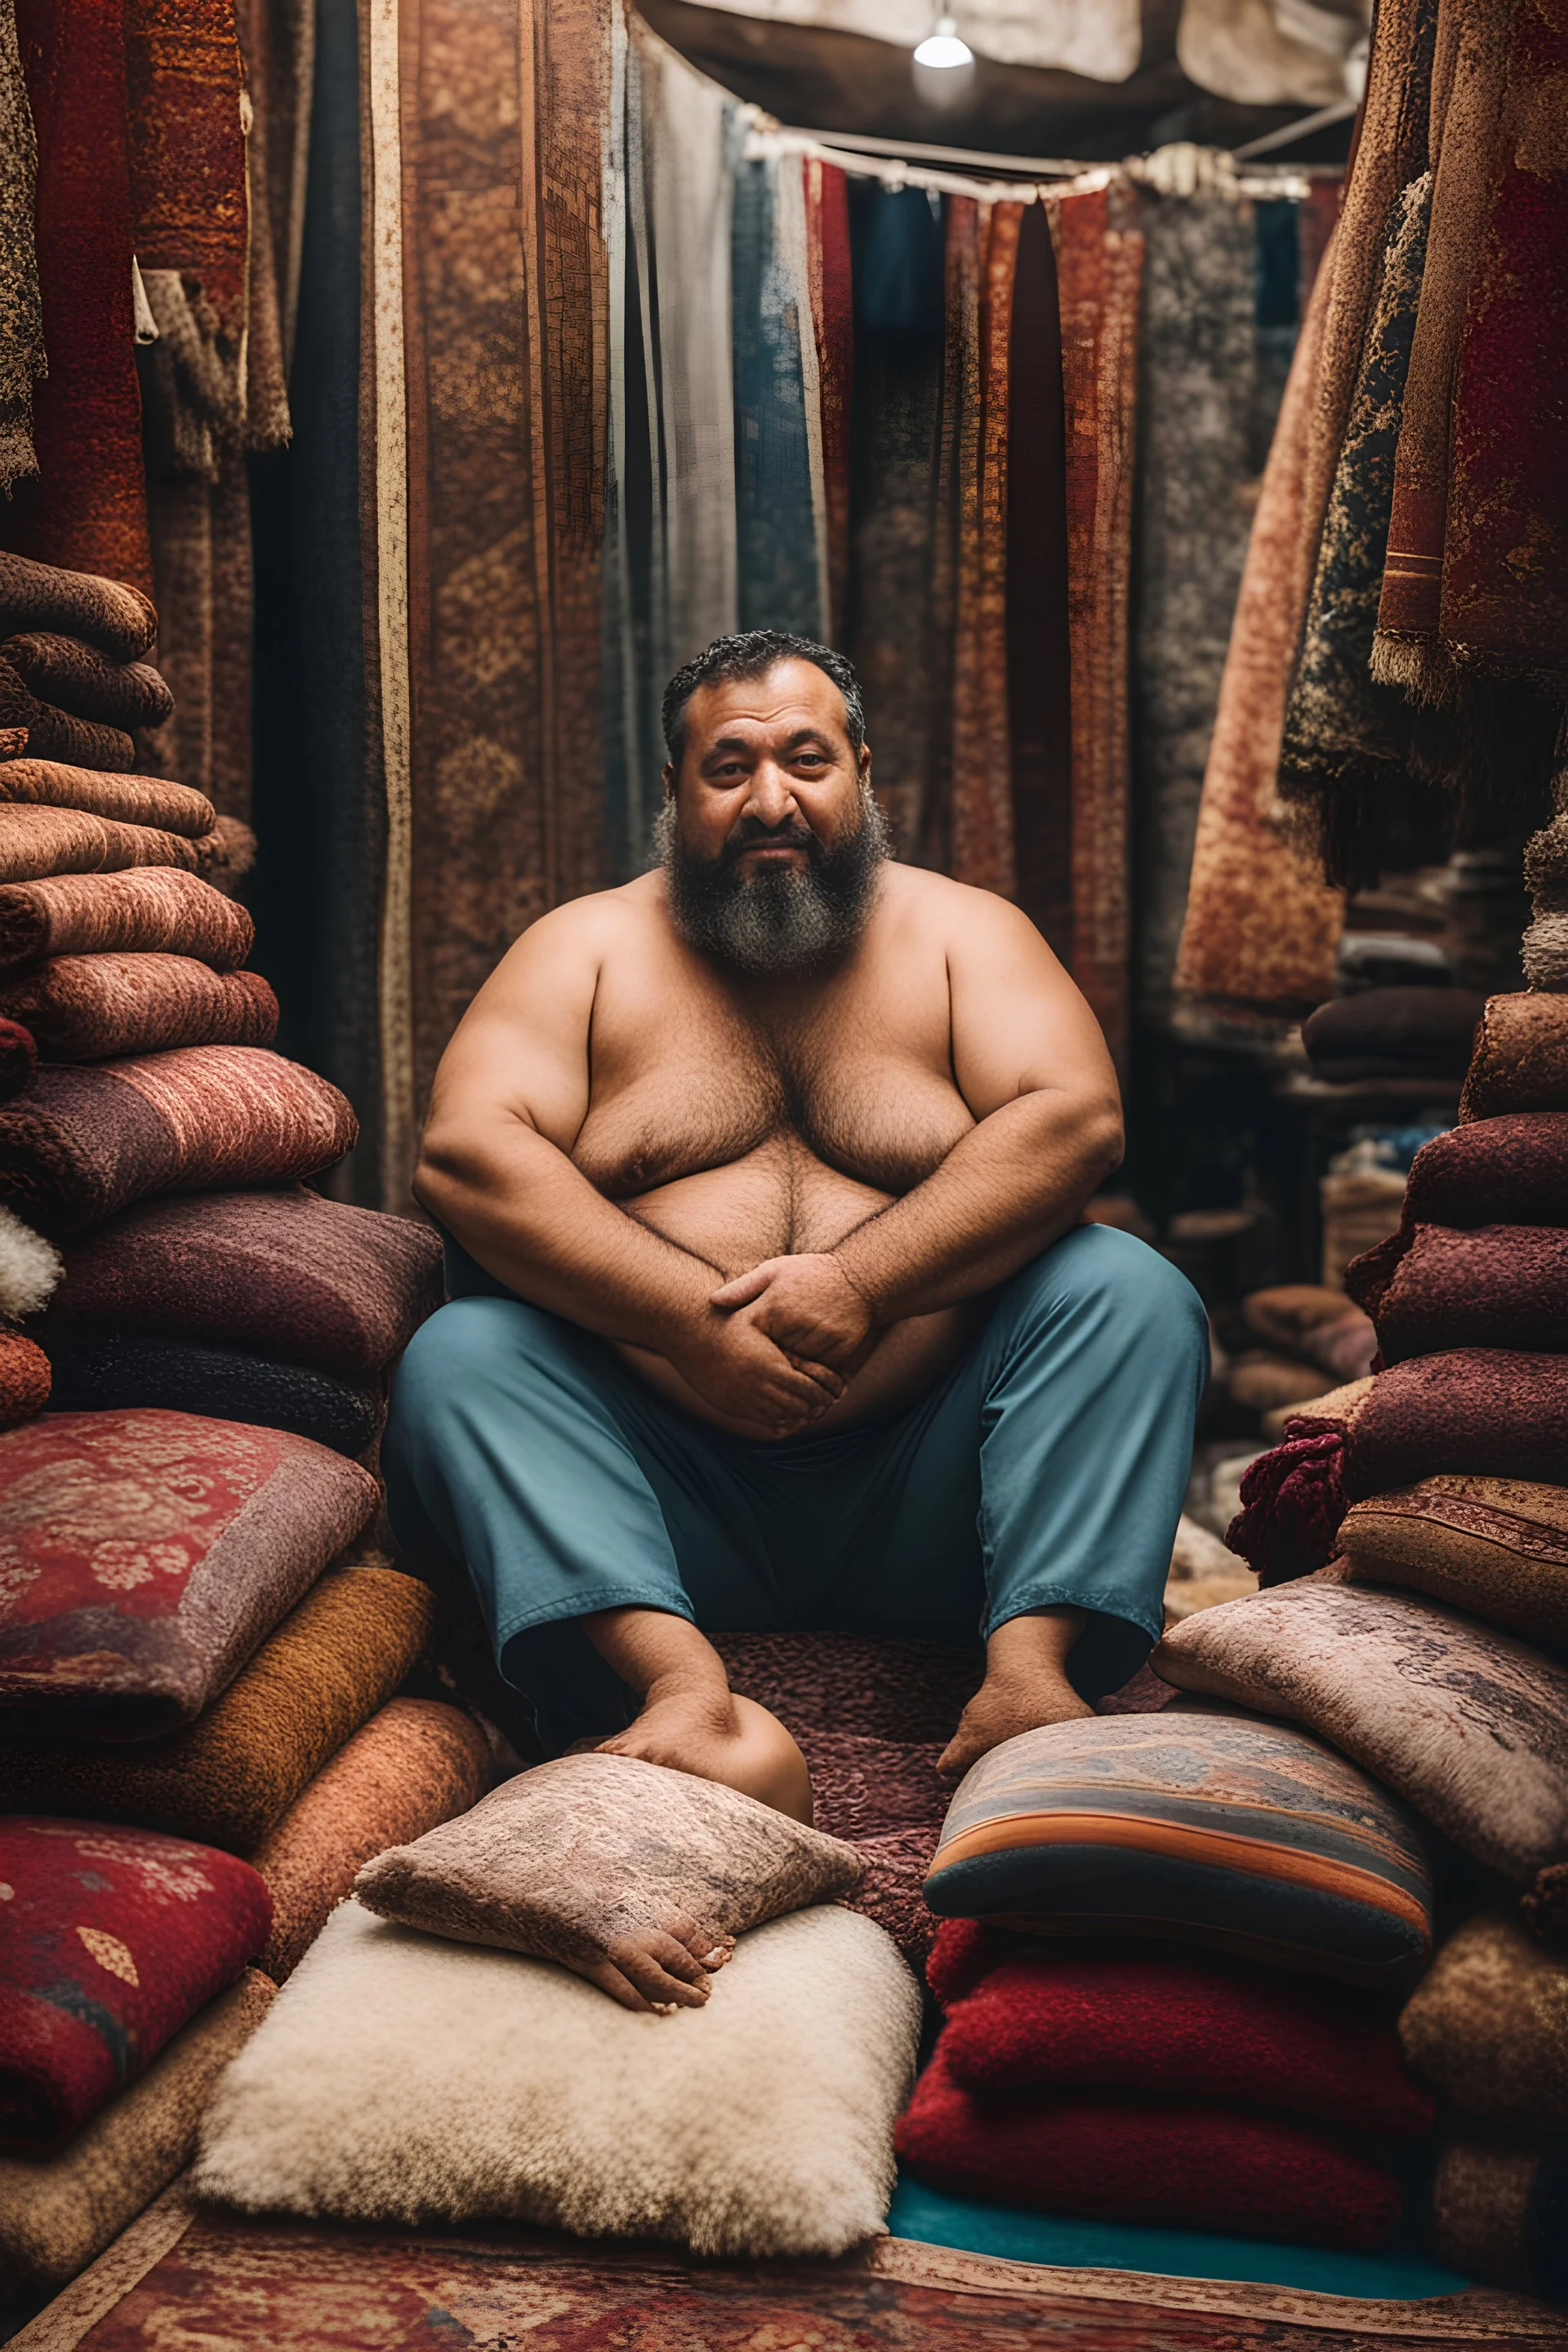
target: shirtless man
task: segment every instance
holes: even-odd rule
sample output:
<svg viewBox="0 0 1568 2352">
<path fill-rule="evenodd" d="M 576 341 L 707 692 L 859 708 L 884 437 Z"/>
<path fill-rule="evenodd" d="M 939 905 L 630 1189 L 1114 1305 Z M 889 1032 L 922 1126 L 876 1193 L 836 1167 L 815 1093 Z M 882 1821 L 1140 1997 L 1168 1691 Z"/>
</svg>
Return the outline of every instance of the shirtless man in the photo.
<svg viewBox="0 0 1568 2352">
<path fill-rule="evenodd" d="M 888 860 L 854 672 L 837 654 L 759 631 L 714 644 L 667 689 L 662 864 L 626 887 L 569 902 L 527 929 L 476 998 L 440 1064 L 415 1190 L 447 1234 L 450 1303 L 420 1329 L 400 1368 L 384 1452 L 395 1528 L 412 1562 L 467 1568 L 506 1680 L 528 1693 L 547 1752 L 583 1739 L 742 1788 L 809 1819 L 805 1768 L 784 1727 L 731 1690 L 707 1631 L 828 1629 L 986 1645 L 986 1674 L 942 1762 L 953 1777 L 1016 1732 L 1079 1715 L 1132 1675 L 1154 1640 L 1207 1357 L 1203 1310 L 1184 1278 L 1140 1242 L 1079 1219 L 1122 1150 L 1118 1087 L 1101 1035 L 1080 995 L 1026 918 L 1001 898 Z M 701 1956 L 649 1965 L 648 1997 L 701 1998 Z"/>
</svg>

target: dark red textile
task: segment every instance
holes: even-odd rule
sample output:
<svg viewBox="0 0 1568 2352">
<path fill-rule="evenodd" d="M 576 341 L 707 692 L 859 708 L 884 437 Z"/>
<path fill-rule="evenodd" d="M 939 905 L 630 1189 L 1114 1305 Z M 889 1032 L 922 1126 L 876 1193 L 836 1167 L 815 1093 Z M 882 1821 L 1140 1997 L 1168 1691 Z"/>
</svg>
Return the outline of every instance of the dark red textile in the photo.
<svg viewBox="0 0 1568 2352">
<path fill-rule="evenodd" d="M 0 2143 L 16 2154 L 47 2156 L 130 2084 L 201 2007 L 237 1979 L 270 1933 L 271 1900 L 264 1881 L 248 1864 L 223 1853 L 153 1832 L 16 1813 L 0 1819 L 0 1881 L 5 1887 L 5 1934 L 0 1937 Z"/>
<path fill-rule="evenodd" d="M 13 1429 L 40 1414 L 50 1400 L 51 1372 L 48 1357 L 33 1340 L 18 1331 L 0 1328 L 0 1432 Z"/>
<path fill-rule="evenodd" d="M 1148 2225 L 1216 2231 L 1354 2250 L 1383 2243 L 1399 2222 L 1401 2200 L 1397 2179 L 1337 2133 L 1291 2118 L 1199 2102 L 1072 2093 L 1018 2101 L 984 2101 L 954 2082 L 940 2044 L 895 2135 L 899 2155 L 917 2176 L 940 2190 L 1024 2207 Z"/>
<path fill-rule="evenodd" d="M 1347 1268 L 1347 1286 L 1375 1320 L 1381 1353 L 1388 1365 L 1443 1349 L 1505 1347 L 1555 1352 L 1568 1337 L 1568 1229 L 1510 1223 L 1467 1228 L 1422 1223 L 1395 1234 Z"/>
<path fill-rule="evenodd" d="M 1010 352 L 1007 537 L 1013 554 L 1007 570 L 1008 719 L 1012 743 L 1014 835 L 1018 901 L 1064 962 L 1071 963 L 1073 949 L 1071 866 L 1072 829 L 1065 436 L 1061 344 L 1056 265 L 1046 206 L 1034 204 L 1022 214 L 1015 284 Z"/>
<path fill-rule="evenodd" d="M 111 578 L 148 593 L 152 582 L 134 341 L 127 88 L 122 0 L 16 0 L 20 56 L 37 139 L 36 239 L 48 375 L 34 387 L 34 440 L 41 473 L 0 505 L 0 538 L 6 547 L 51 565 Z"/>
<path fill-rule="evenodd" d="M 941 2045 L 952 2078 L 970 2091 L 993 2096 L 1023 2090 L 1113 2089 L 1279 2110 L 1364 2130 L 1412 2137 L 1430 2128 L 1436 2107 L 1405 2069 L 1395 2024 L 1396 2006 L 1337 1985 L 1217 1956 L 1076 1947 L 1006 1957 L 952 2006 Z"/>
<path fill-rule="evenodd" d="M 854 327 L 847 177 L 840 167 L 812 157 L 804 163 L 809 267 L 819 376 L 829 605 L 826 625 L 829 643 L 843 645 L 847 592 L 849 515 L 849 459 L 854 366 Z"/>
<path fill-rule="evenodd" d="M 0 1016 L 0 1102 L 7 1101 L 24 1091 L 35 1077 L 37 1059 L 36 1043 L 30 1032 L 22 1024 Z"/>
<path fill-rule="evenodd" d="M 1548 1226 L 1568 1217 L 1568 1112 L 1533 1111 L 1490 1117 L 1452 1129 L 1422 1147 L 1412 1164 L 1404 1203 L 1404 1222 L 1463 1227 L 1505 1223 Z"/>
<path fill-rule="evenodd" d="M 1226 1545 L 1248 1561 L 1266 1585 L 1305 1574 L 1327 1564 L 1334 1553 L 1336 1534 L 1347 1506 L 1343 1489 L 1343 1436 L 1336 1431 L 1289 1435 L 1285 1442 L 1256 1459 L 1243 1475 L 1240 1489 L 1242 1507 L 1226 1530 Z"/>
</svg>

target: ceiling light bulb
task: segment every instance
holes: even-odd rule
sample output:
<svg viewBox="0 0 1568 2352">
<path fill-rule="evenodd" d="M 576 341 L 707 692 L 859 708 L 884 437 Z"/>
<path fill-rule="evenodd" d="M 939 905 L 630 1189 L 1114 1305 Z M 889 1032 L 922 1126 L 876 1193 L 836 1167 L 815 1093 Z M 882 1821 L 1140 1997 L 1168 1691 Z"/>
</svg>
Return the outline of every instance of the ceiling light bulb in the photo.
<svg viewBox="0 0 1568 2352">
<path fill-rule="evenodd" d="M 948 15 L 938 18 L 933 33 L 920 44 L 913 52 L 915 63 L 928 68 L 949 69 L 973 65 L 973 53 L 957 35 L 954 18 Z"/>
</svg>

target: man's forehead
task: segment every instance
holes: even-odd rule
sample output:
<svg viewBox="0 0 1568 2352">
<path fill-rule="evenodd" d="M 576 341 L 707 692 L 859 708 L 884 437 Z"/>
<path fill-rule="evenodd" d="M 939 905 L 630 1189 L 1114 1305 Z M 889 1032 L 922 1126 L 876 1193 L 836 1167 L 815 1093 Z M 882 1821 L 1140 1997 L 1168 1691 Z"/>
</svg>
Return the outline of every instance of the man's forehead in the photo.
<svg viewBox="0 0 1568 2352">
<path fill-rule="evenodd" d="M 692 738 L 707 742 L 725 734 L 788 734 L 803 730 L 829 731 L 843 738 L 847 734 L 844 700 L 835 683 L 814 664 L 785 660 L 755 677 L 707 682 L 695 691 L 688 707 L 688 728 Z"/>
</svg>

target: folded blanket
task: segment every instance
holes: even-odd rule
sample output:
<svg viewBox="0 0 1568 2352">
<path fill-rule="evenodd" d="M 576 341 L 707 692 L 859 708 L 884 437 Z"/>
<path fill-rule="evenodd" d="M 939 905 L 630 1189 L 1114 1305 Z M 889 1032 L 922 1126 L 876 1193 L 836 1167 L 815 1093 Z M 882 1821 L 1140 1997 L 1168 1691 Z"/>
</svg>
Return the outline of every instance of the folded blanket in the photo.
<svg viewBox="0 0 1568 2352">
<path fill-rule="evenodd" d="M 261 1048 L 213 1045 L 183 1048 L 98 1066 L 47 1066 L 26 1097 L 0 1109 L 0 1197 L 43 1230 L 68 1234 L 105 1218 L 142 1196 L 159 1192 L 196 1192 L 220 1185 L 263 1185 L 312 1175 L 338 1160 L 357 1139 L 357 1121 L 339 1090 L 309 1070 Z"/>
<path fill-rule="evenodd" d="M 1367 1373 L 1378 1343 L 1367 1317 L 1344 1292 L 1316 1285 L 1282 1285 L 1251 1293 L 1243 1300 L 1243 1316 L 1248 1331 L 1268 1348 L 1311 1363 L 1342 1383 Z"/>
<path fill-rule="evenodd" d="M 254 922 L 246 909 L 193 873 L 156 866 L 116 874 L 72 874 L 0 886 L 0 969 L 52 954 L 121 951 L 164 951 L 194 957 L 222 971 L 244 964 L 254 941 Z"/>
<path fill-rule="evenodd" d="M 1568 1486 L 1441 1473 L 1352 1506 L 1340 1528 L 1339 1545 L 1355 1581 L 1413 1588 L 1554 1649 L 1568 1649 Z"/>
<path fill-rule="evenodd" d="M 218 2080 L 262 2020 L 277 1991 L 266 1976 L 249 1969 L 168 2043 L 142 2079 L 97 2115 L 68 2147 L 52 2160 L 0 2159 L 0 2292 L 39 2294 L 58 2289 L 77 2276 L 183 2169 L 194 2151 L 200 2122 Z"/>
<path fill-rule="evenodd" d="M 1468 2278 L 1549 2296 L 1557 2304 L 1568 2299 L 1568 2154 L 1559 2147 L 1519 2139 L 1493 2140 L 1453 2138 L 1445 2144 L 1438 2158 L 1432 2191 L 1432 2242 L 1434 2254 Z"/>
<path fill-rule="evenodd" d="M 357 1871 L 388 1848 L 411 1842 L 477 1804 L 490 1778 L 490 1752 L 486 1736 L 474 1717 L 458 1707 L 424 1699 L 394 1698 L 371 1718 L 316 1775 L 253 1857 L 272 1898 L 272 1931 L 258 1963 L 276 1983 L 284 1981 L 316 1938 L 334 1906 L 350 1895 Z"/>
<path fill-rule="evenodd" d="M 80 638 L 43 630 L 16 634 L 0 644 L 0 656 L 7 660 L 35 694 L 81 719 L 127 730 L 159 725 L 174 714 L 174 698 L 163 677 L 150 664 L 116 662 Z"/>
<path fill-rule="evenodd" d="M 0 1696 L 18 1732 L 30 1717 L 53 1736 L 146 1737 L 188 1722 L 212 1702 L 335 1555 L 360 1535 L 378 1507 L 379 1487 L 365 1470 L 292 1434 L 162 1411 L 60 1411 L 0 1439 Z"/>
<path fill-rule="evenodd" d="M 118 661 L 137 661 L 150 650 L 157 635 L 157 615 L 150 601 L 134 588 L 98 576 L 64 571 L 7 551 L 0 551 L 0 630 L 5 635 L 38 628 L 80 637 Z"/>
<path fill-rule="evenodd" d="M 0 1018 L 0 1104 L 23 1092 L 32 1083 L 37 1068 L 37 1041 L 26 1027 L 12 1018 Z"/>
<path fill-rule="evenodd" d="M 1522 2129 L 1568 2130 L 1568 1960 L 1545 1952 L 1513 1913 L 1500 1910 L 1468 1919 L 1447 1942 L 1402 2013 L 1398 2030 L 1410 2063 L 1447 2101 L 1474 2116 Z"/>
<path fill-rule="evenodd" d="M 269 1893 L 256 1871 L 232 1856 L 148 1832 L 23 1815 L 0 1819 L 0 1882 L 7 1886 L 6 1934 L 0 1947 L 0 2146 L 13 2154 L 50 2155 L 140 2074 L 179 2029 L 239 1974 L 266 1941 L 272 1918 Z"/>
<path fill-rule="evenodd" d="M 47 806 L 0 803 L 0 883 L 17 883 L 65 874 L 98 873 L 144 866 L 174 866 L 210 877 L 236 870 L 234 836 L 221 822 L 211 833 L 193 840 L 150 825 L 125 824 L 79 810 Z"/>
<path fill-rule="evenodd" d="M 1445 1349 L 1508 1348 L 1550 1351 L 1562 1349 L 1568 1335 L 1568 1228 L 1510 1223 L 1458 1228 L 1426 1223 L 1405 1227 L 1347 1268 L 1347 1285 L 1374 1320 L 1385 1364 Z"/>
<path fill-rule="evenodd" d="M 998 2097 L 1029 2091 L 1110 2090 L 1271 2108 L 1366 2130 L 1416 2136 L 1431 2126 L 1436 2106 L 1405 2067 L 1393 2006 L 1354 1990 L 1220 1957 L 1110 1944 L 1024 1952 L 1002 1961 L 951 2007 L 940 2049 L 954 2083 L 978 2095 Z"/>
<path fill-rule="evenodd" d="M 1394 2175 L 1363 2154 L 1349 2137 L 1289 2117 L 1193 2100 L 1060 2092 L 1027 2101 L 984 2101 L 954 2081 L 940 2045 L 896 2131 L 897 2152 L 917 2177 L 946 2193 L 1144 2226 L 1192 2229 L 1352 2249 L 1368 2249 L 1385 2242 L 1401 2219 L 1401 2193 Z"/>
<path fill-rule="evenodd" d="M 148 825 L 194 839 L 208 835 L 216 824 L 216 811 L 206 796 L 184 785 L 147 776 L 107 773 L 41 755 L 15 759 L 0 763 L 0 803 L 73 808 L 121 823 Z"/>
<path fill-rule="evenodd" d="M 92 1412 L 135 1408 L 155 1408 L 290 1432 L 353 1458 L 364 1456 L 380 1433 L 385 1412 L 381 1386 L 356 1384 L 332 1372 L 218 1347 L 81 1320 L 63 1324 L 47 1314 L 37 1325 L 37 1336 L 51 1366 L 53 1407 L 58 1411 Z"/>
<path fill-rule="evenodd" d="M 18 1332 L 0 1328 L 0 1433 L 15 1428 L 42 1413 L 50 1398 L 51 1380 L 48 1358 L 34 1341 Z"/>
<path fill-rule="evenodd" d="M 262 975 L 247 971 L 219 972 L 194 959 L 160 952 L 109 952 L 47 958 L 14 977 L 0 976 L 0 1013 L 27 1024 L 41 1053 L 51 1061 L 82 1061 L 208 1045 L 269 1046 L 276 1035 L 279 1015 L 276 995 Z"/>
<path fill-rule="evenodd" d="M 419 1324 L 442 1303 L 440 1243 L 430 1227 L 292 1190 L 167 1199 L 138 1205 L 73 1240 L 65 1251 L 66 1275 L 51 1302 L 50 1327 L 79 1318 L 113 1318 L 123 1329 L 148 1329 L 277 1356 L 372 1382 L 385 1374 Z"/>
<path fill-rule="evenodd" d="M 1333 1000 L 1319 1007 L 1302 1024 L 1301 1038 L 1315 1075 L 1347 1081 L 1386 1075 L 1414 1075 L 1462 1077 L 1468 1066 L 1484 1001 L 1468 991 L 1447 988 L 1405 987 L 1370 990 Z"/>
<path fill-rule="evenodd" d="M 1254 1460 L 1241 1480 L 1241 1508 L 1225 1538 L 1270 1586 L 1325 1566 L 1332 1557 L 1347 1505 L 1446 1471 L 1556 1483 L 1568 1458 L 1568 1356 L 1497 1348 L 1464 1348 L 1413 1358 L 1298 1409 L 1287 1423 L 1285 1442 Z"/>
<path fill-rule="evenodd" d="M 174 1736 L 127 1748 L 82 1744 L 51 1748 L 0 1747 L 0 1807 L 105 1820 L 132 1821 L 247 1855 L 257 1849 L 330 1757 L 389 1698 L 414 1664 L 428 1633 L 432 1604 L 426 1586 L 384 1566 L 353 1565 L 330 1570 L 258 1651 L 205 1716 Z"/>
<path fill-rule="evenodd" d="M 84 769 L 129 772 L 134 765 L 136 748 L 132 736 L 121 729 L 100 725 L 73 716 L 37 698 L 9 662 L 0 656 L 0 725 L 25 728 L 34 754 L 43 759 L 66 761 Z"/>
<path fill-rule="evenodd" d="M 1487 1118 L 1452 1129 L 1422 1146 L 1412 1163 L 1405 1196 L 1404 1221 L 1408 1225 L 1425 1223 L 1461 1227 L 1510 1223 L 1545 1225 L 1561 1222 L 1568 1203 L 1568 1112 L 1529 1112 Z"/>
<path fill-rule="evenodd" d="M 1492 1626 L 1413 1594 L 1356 1585 L 1339 1566 L 1202 1613 L 1166 1632 L 1153 1655 L 1155 1672 L 1178 1687 L 1301 1724 L 1358 1763 L 1483 1865 L 1521 1885 L 1568 1853 L 1568 1668 Z"/>
<path fill-rule="evenodd" d="M 1568 1109 L 1568 998 L 1553 993 L 1520 992 L 1494 996 L 1487 1002 L 1458 1110 L 1462 1123 L 1518 1112 Z"/>
</svg>

